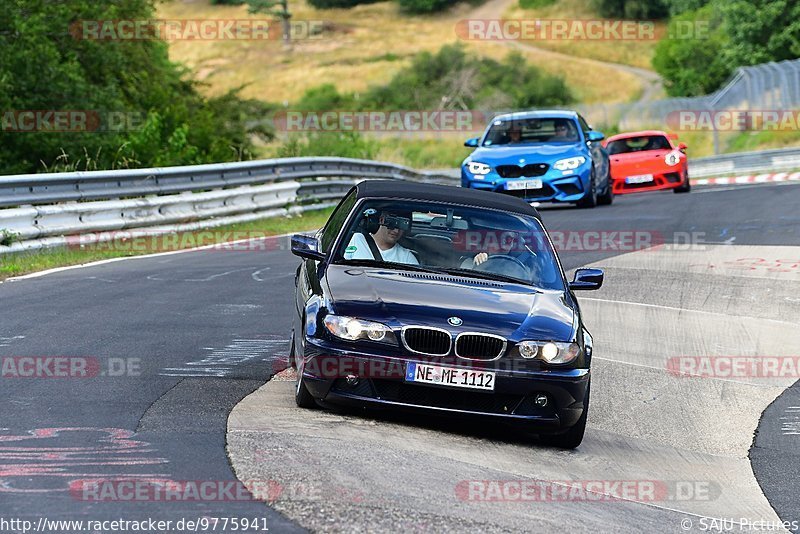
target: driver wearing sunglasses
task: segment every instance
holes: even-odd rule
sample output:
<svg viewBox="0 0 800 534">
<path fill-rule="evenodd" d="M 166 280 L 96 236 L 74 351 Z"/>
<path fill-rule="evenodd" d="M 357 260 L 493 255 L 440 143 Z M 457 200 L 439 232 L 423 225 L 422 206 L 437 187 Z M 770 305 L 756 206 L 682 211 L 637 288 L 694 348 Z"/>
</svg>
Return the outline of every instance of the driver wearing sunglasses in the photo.
<svg viewBox="0 0 800 534">
<path fill-rule="evenodd" d="M 411 228 L 412 213 L 394 213 L 390 211 L 380 212 L 378 229 L 369 235 L 373 240 L 383 260 L 389 262 L 419 265 L 418 260 L 410 250 L 399 244 L 400 239 Z M 344 254 L 344 259 L 376 259 L 365 235 L 357 232 L 353 234 Z"/>
</svg>

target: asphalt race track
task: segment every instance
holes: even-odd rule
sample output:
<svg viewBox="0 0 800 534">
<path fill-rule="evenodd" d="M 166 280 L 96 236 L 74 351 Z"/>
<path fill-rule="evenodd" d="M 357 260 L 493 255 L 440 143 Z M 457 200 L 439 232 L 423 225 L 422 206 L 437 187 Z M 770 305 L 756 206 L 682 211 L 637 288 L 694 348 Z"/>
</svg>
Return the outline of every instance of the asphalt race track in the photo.
<svg viewBox="0 0 800 534">
<path fill-rule="evenodd" d="M 0 358 L 83 357 L 98 362 L 103 371 L 86 378 L 0 378 L 0 495 L 8 515 L 33 519 L 138 519 L 264 518 L 271 530 L 374 531 L 542 531 L 697 532 L 714 530 L 714 517 L 741 530 L 750 522 L 800 521 L 800 478 L 797 441 L 800 430 L 800 392 L 791 386 L 798 376 L 681 376 L 668 367 L 687 358 L 800 356 L 800 186 L 791 184 L 697 188 L 688 195 L 661 193 L 617 197 L 613 206 L 586 210 L 543 208 L 543 219 L 550 233 L 566 236 L 561 258 L 566 270 L 588 265 L 606 268 L 606 283 L 600 291 L 577 294 L 596 342 L 587 438 L 575 452 L 553 449 L 504 428 L 390 414 L 308 411 L 295 408 L 290 370 L 263 384 L 285 366 L 296 260 L 284 247 L 253 251 L 204 250 L 118 261 L 10 281 L 0 284 Z M 236 481 L 271 489 L 250 498 L 212 500 L 90 499 L 71 489 L 80 480 Z M 593 482 L 591 491 L 537 501 L 507 495 L 491 500 L 483 489 L 508 483 L 537 481 L 564 487 Z M 611 245 L 588 247 L 585 232 L 631 232 L 650 237 L 656 247 L 616 250 Z M 603 489 L 626 481 L 639 488 L 630 498 L 616 499 Z"/>
</svg>

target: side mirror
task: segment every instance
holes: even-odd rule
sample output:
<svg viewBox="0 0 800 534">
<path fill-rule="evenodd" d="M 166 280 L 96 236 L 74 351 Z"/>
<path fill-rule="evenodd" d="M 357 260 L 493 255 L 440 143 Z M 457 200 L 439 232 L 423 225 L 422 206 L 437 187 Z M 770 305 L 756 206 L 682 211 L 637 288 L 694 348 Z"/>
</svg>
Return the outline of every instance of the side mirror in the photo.
<svg viewBox="0 0 800 534">
<path fill-rule="evenodd" d="M 291 250 L 292 254 L 305 259 L 309 259 L 317 261 L 321 261 L 325 259 L 325 254 L 319 251 L 319 242 L 315 237 L 298 234 L 294 234 L 291 239 Z"/>
<path fill-rule="evenodd" d="M 688 148 L 688 147 L 685 143 L 681 142 L 680 142 L 677 147 L 680 152 L 686 153 L 686 151 Z"/>
<path fill-rule="evenodd" d="M 478 147 L 478 144 L 479 138 L 475 137 L 476 138 L 472 138 L 468 139 L 464 142 L 464 146 L 473 148 Z"/>
<path fill-rule="evenodd" d="M 590 142 L 595 142 L 602 141 L 605 137 L 605 135 L 601 132 L 592 130 L 587 133 L 587 141 Z"/>
<path fill-rule="evenodd" d="M 576 270 L 573 281 L 569 283 L 569 288 L 572 290 L 598 290 L 602 285 L 604 277 L 604 272 L 599 269 L 588 268 L 586 269 L 580 269 Z"/>
</svg>

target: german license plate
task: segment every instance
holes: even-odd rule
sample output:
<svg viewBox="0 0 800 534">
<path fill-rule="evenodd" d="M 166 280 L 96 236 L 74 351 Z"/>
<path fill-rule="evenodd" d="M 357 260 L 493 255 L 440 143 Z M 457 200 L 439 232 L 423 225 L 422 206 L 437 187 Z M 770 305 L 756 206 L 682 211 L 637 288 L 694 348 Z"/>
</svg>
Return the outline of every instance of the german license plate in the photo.
<svg viewBox="0 0 800 534">
<path fill-rule="evenodd" d="M 643 175 L 636 175 L 628 176 L 625 181 L 628 184 L 636 184 L 652 182 L 653 180 L 653 174 L 645 174 Z"/>
<path fill-rule="evenodd" d="M 495 372 L 444 367 L 414 362 L 408 362 L 404 381 L 417 383 L 438 385 L 459 388 L 493 391 L 495 386 Z"/>
<path fill-rule="evenodd" d="M 538 179 L 533 180 L 525 180 L 509 182 L 506 182 L 506 186 L 507 190 L 513 190 L 536 189 L 542 189 L 542 180 Z"/>
</svg>

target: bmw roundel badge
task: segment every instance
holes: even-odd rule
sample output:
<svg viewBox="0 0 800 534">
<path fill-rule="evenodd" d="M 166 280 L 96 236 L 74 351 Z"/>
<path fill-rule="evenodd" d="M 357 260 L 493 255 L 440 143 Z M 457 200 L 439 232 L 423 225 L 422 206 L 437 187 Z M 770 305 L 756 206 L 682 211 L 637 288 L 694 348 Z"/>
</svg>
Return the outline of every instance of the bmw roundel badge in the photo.
<svg viewBox="0 0 800 534">
<path fill-rule="evenodd" d="M 458 317 L 453 316 L 448 319 L 448 323 L 453 326 L 457 327 L 462 325 L 463 321 Z"/>
</svg>

